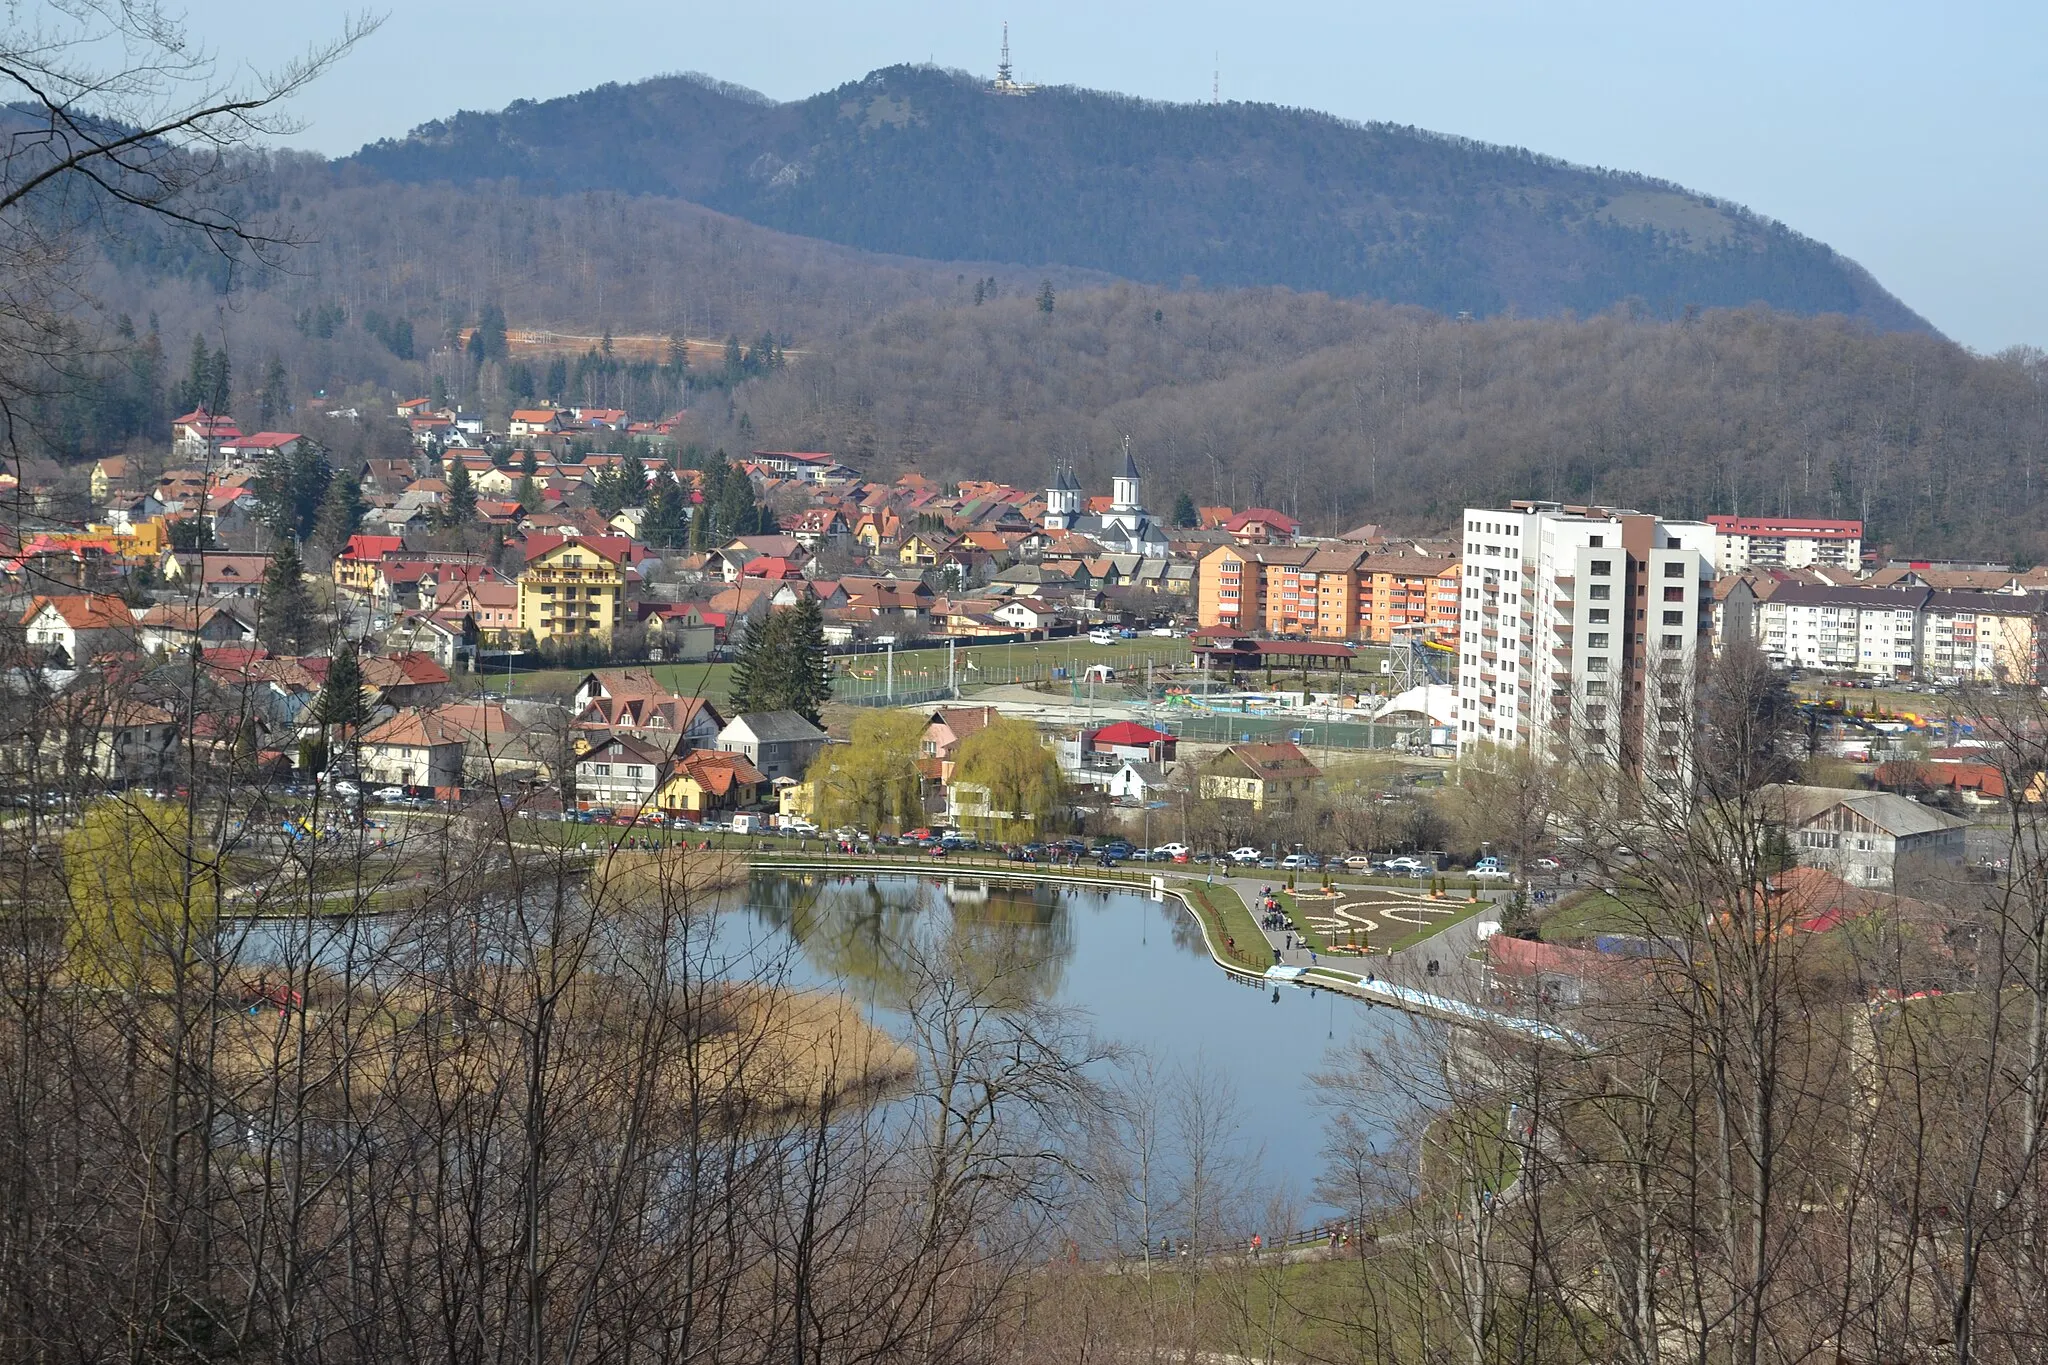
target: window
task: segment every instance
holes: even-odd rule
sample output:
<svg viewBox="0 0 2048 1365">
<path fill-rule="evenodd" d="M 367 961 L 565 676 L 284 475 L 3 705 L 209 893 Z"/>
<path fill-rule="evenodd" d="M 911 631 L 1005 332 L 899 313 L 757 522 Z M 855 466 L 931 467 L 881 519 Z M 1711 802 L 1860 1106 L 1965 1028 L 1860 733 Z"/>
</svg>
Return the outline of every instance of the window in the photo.
<svg viewBox="0 0 2048 1365">
<path fill-rule="evenodd" d="M 1590 585 L 1589 592 L 1589 600 L 1600 601 L 1610 600 L 1611 590 L 1609 585 L 1603 584 Z"/>
<path fill-rule="evenodd" d="M 1607 632 L 1597 632 L 1588 634 L 1587 641 L 1588 648 L 1597 649 L 1604 649 L 1609 647 L 1610 637 Z"/>
<path fill-rule="evenodd" d="M 1591 656 L 1586 659 L 1586 671 L 1590 673 L 1604 673 L 1608 671 L 1608 658 L 1604 656 Z"/>
<path fill-rule="evenodd" d="M 1664 611 L 1663 616 L 1663 624 L 1669 626 L 1681 626 L 1684 621 L 1684 613 L 1680 611 Z"/>
<path fill-rule="evenodd" d="M 1684 576 L 1685 566 L 1683 562 L 1674 561 L 1664 564 L 1664 578 L 1680 578 Z"/>
<path fill-rule="evenodd" d="M 1603 680 L 1590 680 L 1585 683 L 1585 695 L 1590 696 L 1606 696 L 1608 692 L 1607 682 Z"/>
<path fill-rule="evenodd" d="M 1595 576 L 1610 576 L 1612 571 L 1612 561 L 1607 559 L 1599 559 L 1590 561 L 1589 569 L 1591 574 Z"/>
<path fill-rule="evenodd" d="M 1598 609 L 1590 609 L 1588 613 L 1588 624 L 1609 624 L 1609 610 L 1602 608 Z"/>
<path fill-rule="evenodd" d="M 1667 652 L 1676 652 L 1683 649 L 1683 636 L 1678 634 L 1664 634 L 1662 638 L 1662 649 Z"/>
</svg>

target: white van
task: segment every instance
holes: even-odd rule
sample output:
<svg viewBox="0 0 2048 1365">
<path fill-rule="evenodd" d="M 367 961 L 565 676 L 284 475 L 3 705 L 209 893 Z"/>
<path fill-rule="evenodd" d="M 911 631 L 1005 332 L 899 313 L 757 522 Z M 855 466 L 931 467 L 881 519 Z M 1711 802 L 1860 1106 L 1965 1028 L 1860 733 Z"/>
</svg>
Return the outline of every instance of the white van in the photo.
<svg viewBox="0 0 2048 1365">
<path fill-rule="evenodd" d="M 1113 645 L 1119 642 L 1118 632 L 1113 629 L 1100 627 L 1089 630 L 1088 638 L 1091 643 L 1107 645 Z"/>
</svg>

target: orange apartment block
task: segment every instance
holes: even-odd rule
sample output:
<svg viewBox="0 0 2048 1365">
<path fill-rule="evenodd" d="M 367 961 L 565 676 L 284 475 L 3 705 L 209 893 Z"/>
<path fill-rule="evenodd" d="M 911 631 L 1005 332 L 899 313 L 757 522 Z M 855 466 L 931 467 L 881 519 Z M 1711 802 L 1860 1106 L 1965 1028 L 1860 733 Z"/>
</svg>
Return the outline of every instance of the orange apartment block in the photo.
<svg viewBox="0 0 2048 1365">
<path fill-rule="evenodd" d="M 1456 635 L 1460 609 L 1461 567 L 1458 561 L 1399 554 L 1372 560 L 1364 548 L 1353 546 L 1249 546 L 1218 546 L 1200 560 L 1197 576 L 1197 615 L 1202 627 L 1224 626 L 1248 633 L 1384 643 L 1418 629 L 1430 638 L 1447 639 Z"/>
<path fill-rule="evenodd" d="M 1392 554 L 1368 562 L 1369 594 L 1365 612 L 1367 628 L 1361 639 L 1384 644 L 1419 630 L 1425 638 L 1441 641 L 1455 640 L 1459 623 L 1462 564 L 1458 559 Z"/>
</svg>

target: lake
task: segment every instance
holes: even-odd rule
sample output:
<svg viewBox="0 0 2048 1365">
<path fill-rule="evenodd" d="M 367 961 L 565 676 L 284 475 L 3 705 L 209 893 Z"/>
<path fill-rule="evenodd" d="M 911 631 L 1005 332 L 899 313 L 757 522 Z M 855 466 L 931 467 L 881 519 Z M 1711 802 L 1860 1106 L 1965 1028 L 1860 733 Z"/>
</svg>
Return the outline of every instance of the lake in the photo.
<svg viewBox="0 0 2048 1365">
<path fill-rule="evenodd" d="M 959 877 L 759 874 L 744 888 L 721 893 L 709 963 L 725 973 L 781 975 L 797 986 L 845 990 L 868 1004 L 875 1021 L 889 1028 L 905 976 L 908 945 L 933 932 L 971 936 L 978 949 L 1000 954 L 1038 997 L 1083 1015 L 1095 1036 L 1126 1051 L 1148 1053 L 1164 1077 L 1196 1073 L 1225 1077 L 1235 1100 L 1236 1149 L 1249 1177 L 1255 1161 L 1262 1192 L 1295 1198 L 1316 1217 L 1325 1212 L 1312 1197 L 1329 1121 L 1312 1082 L 1333 1046 L 1361 1043 L 1374 1050 L 1401 1050 L 1428 1023 L 1325 991 L 1244 982 L 1227 974 L 1208 957 L 1196 920 L 1174 899 L 1155 901 L 1143 892 Z M 367 918 L 325 923 L 315 929 L 314 957 L 328 968 L 392 962 L 389 920 Z M 259 922 L 241 924 L 244 962 L 279 961 L 304 926 Z"/>
</svg>

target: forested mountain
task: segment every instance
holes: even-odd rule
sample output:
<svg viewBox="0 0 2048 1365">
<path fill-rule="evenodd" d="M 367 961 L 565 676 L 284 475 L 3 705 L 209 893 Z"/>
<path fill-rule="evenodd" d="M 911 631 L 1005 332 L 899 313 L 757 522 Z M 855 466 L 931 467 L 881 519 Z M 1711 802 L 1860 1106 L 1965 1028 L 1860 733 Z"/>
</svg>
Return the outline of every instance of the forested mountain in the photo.
<svg viewBox="0 0 2048 1365">
<path fill-rule="evenodd" d="M 1266 290 L 1210 294 L 1121 287 L 1063 296 L 1049 315 L 1025 297 L 971 307 L 916 304 L 693 413 L 698 440 L 733 442 L 742 412 L 758 445 L 833 450 L 881 472 L 911 464 L 937 477 L 984 475 L 1037 483 L 1054 461 L 1073 463 L 1093 490 L 1107 491 L 1111 460 L 1129 432 L 1161 510 L 1183 489 L 1205 502 L 1274 505 L 1327 534 L 1370 520 L 1422 531 L 1453 523 L 1461 506 L 1523 497 L 1608 501 L 1691 518 L 1717 512 L 1865 517 L 1872 543 L 1924 555 L 2048 559 L 2048 362 L 2036 351 L 1981 358 L 1931 335 L 1875 332 L 1840 319 L 1800 319 L 1766 309 L 1714 310 L 1675 324 L 1614 311 L 1593 319 L 1499 319 L 1460 323 L 1423 310 Z"/>
<path fill-rule="evenodd" d="M 694 77 L 669 77 L 486 113 L 462 113 L 364 149 L 348 162 L 351 175 L 411 182 L 513 180 L 533 194 L 604 190 L 691 200 L 781 230 L 874 250 L 935 259 L 1074 265 L 1161 285 L 1278 286 L 1411 303 L 1454 315 L 1593 313 L 1630 299 L 1659 316 L 1760 302 L 1797 314 L 1845 313 L 1886 329 L 1925 330 L 1926 324 L 1850 261 L 1780 225 L 1662 182 L 1386 124 L 1357 125 L 1312 112 L 1260 104 L 1170 105 L 1064 87 L 1003 98 L 962 73 L 898 66 L 806 100 L 781 105 Z"/>
</svg>

